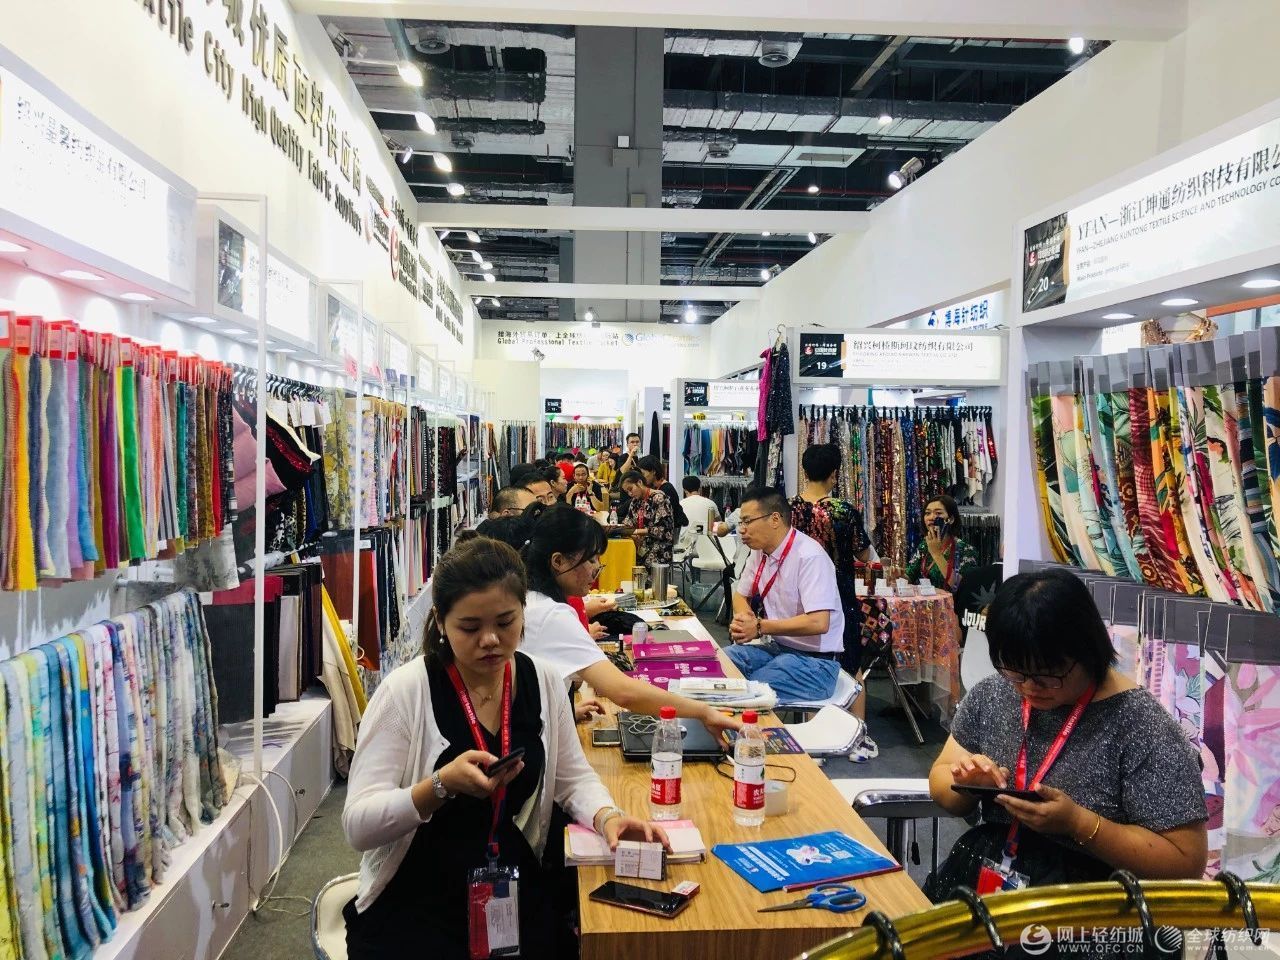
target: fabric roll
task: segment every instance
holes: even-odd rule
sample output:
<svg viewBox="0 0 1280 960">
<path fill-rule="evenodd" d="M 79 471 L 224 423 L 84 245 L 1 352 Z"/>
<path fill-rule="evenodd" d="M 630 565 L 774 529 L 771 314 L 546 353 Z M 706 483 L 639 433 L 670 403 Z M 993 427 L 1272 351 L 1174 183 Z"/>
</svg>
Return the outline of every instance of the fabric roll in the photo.
<svg viewBox="0 0 1280 960">
<path fill-rule="evenodd" d="M 1129 397 L 1127 391 L 1116 391 L 1104 396 L 1110 420 L 1102 420 L 1104 434 L 1109 430 L 1113 449 L 1117 489 L 1123 512 L 1123 520 L 1133 558 L 1136 562 L 1140 574 L 1134 578 L 1151 586 L 1161 586 L 1163 582 L 1155 561 L 1148 546 L 1142 523 L 1134 461 L 1133 438 L 1130 423 Z M 1146 467 L 1149 484 L 1150 465 Z"/>
<path fill-rule="evenodd" d="M 1119 557 L 1112 557 L 1119 574 L 1127 573 L 1130 578 L 1138 582 L 1144 580 L 1131 537 L 1118 467 L 1116 463 L 1114 417 L 1110 394 L 1100 392 L 1085 408 L 1091 423 L 1091 450 L 1102 471 L 1098 481 L 1099 505 L 1106 505 L 1104 520 L 1109 524 L 1112 535 L 1111 539 L 1119 553 Z M 1136 498 L 1131 506 L 1136 520 Z"/>
<path fill-rule="evenodd" d="M 1197 456 L 1195 445 L 1203 442 L 1204 429 L 1202 399 L 1199 391 L 1188 391 L 1183 388 L 1172 388 L 1167 391 L 1155 391 L 1165 411 L 1170 467 L 1169 475 L 1170 485 L 1181 493 L 1176 504 L 1180 510 L 1186 548 L 1195 562 L 1208 597 L 1219 602 L 1236 602 L 1238 590 L 1225 566 L 1211 513 L 1210 499 L 1205 490 L 1207 474 Z"/>
<path fill-rule="evenodd" d="M 1180 585 L 1172 589 L 1197 596 L 1205 595 L 1206 590 L 1199 567 L 1189 545 L 1181 505 L 1185 487 L 1185 477 L 1176 443 L 1172 438 L 1169 397 L 1167 392 L 1148 388 L 1143 391 L 1150 425 L 1150 445 L 1152 468 L 1159 511 L 1159 523 L 1166 551 L 1175 562 L 1174 567 Z"/>
<path fill-rule="evenodd" d="M 46 505 L 43 511 L 45 524 L 44 540 L 48 547 L 50 565 L 46 574 L 42 569 L 42 575 L 65 580 L 70 579 L 71 574 L 67 533 L 70 425 L 66 389 L 65 361 L 58 356 L 42 360 L 42 366 L 47 377 L 45 392 L 47 396 L 45 425 L 43 433 L 42 456 L 44 475 L 43 491 Z"/>
</svg>

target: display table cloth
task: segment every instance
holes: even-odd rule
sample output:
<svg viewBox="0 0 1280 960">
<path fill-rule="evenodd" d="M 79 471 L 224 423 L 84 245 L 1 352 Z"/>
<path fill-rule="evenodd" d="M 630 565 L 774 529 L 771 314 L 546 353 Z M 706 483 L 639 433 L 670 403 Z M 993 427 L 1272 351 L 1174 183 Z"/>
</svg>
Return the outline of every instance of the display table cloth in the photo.
<svg viewBox="0 0 1280 960">
<path fill-rule="evenodd" d="M 931 702 L 938 707 L 943 725 L 948 726 L 961 696 L 959 630 L 952 597 L 949 593 L 941 592 L 933 597 L 862 597 L 863 616 L 863 644 L 871 648 L 890 647 L 901 684 L 929 684 Z"/>
<path fill-rule="evenodd" d="M 617 538 L 608 540 L 608 545 L 602 557 L 603 565 L 598 578 L 598 590 L 602 592 L 615 592 L 624 581 L 631 581 L 633 568 L 636 564 L 636 547 L 632 540 L 625 538 Z"/>
</svg>

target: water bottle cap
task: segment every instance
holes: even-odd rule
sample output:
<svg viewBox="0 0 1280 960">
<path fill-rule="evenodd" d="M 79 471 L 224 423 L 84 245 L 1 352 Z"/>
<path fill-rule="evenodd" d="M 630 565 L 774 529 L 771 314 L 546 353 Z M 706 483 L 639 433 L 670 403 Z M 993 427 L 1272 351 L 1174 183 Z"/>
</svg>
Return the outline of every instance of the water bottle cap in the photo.
<svg viewBox="0 0 1280 960">
<path fill-rule="evenodd" d="M 755 724 L 758 720 L 757 712 L 752 710 L 745 710 L 742 716 L 742 722 L 749 724 Z"/>
<path fill-rule="evenodd" d="M 674 720 L 676 717 L 676 708 L 673 706 L 664 706 L 660 708 L 660 718 L 663 720 Z"/>
</svg>

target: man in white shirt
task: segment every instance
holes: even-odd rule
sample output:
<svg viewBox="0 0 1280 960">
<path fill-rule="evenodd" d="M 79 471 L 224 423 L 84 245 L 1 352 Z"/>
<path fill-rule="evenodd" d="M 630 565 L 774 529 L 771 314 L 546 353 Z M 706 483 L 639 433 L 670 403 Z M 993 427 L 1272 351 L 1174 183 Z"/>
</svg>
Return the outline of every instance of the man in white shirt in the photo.
<svg viewBox="0 0 1280 960">
<path fill-rule="evenodd" d="M 768 683 L 783 703 L 826 699 L 833 694 L 840 669 L 838 660 L 843 649 L 844 616 L 833 562 L 820 544 L 791 527 L 789 505 L 777 491 L 753 488 L 744 495 L 737 532 L 752 551 L 733 598 L 734 617 L 729 630 L 735 645 L 724 651 L 747 678 Z"/>
<path fill-rule="evenodd" d="M 683 478 L 682 487 L 685 495 L 680 502 L 689 524 L 682 530 L 680 536 L 681 541 L 689 544 L 698 534 L 698 526 L 703 534 L 709 535 L 713 534 L 713 526 L 720 518 L 718 507 L 713 500 L 701 495 L 701 486 L 699 478 L 691 475 Z"/>
</svg>

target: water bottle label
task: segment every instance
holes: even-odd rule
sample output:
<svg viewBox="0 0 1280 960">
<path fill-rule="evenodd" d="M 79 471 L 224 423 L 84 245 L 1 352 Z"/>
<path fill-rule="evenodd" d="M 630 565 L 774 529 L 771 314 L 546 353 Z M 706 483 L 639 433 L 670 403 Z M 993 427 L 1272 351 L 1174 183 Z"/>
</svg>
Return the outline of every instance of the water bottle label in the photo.
<svg viewBox="0 0 1280 960">
<path fill-rule="evenodd" d="M 673 805 L 681 802 L 681 770 L 682 764 L 680 760 L 668 761 L 654 759 L 653 764 L 653 771 L 651 781 L 651 802 L 661 805 Z"/>
<path fill-rule="evenodd" d="M 764 808 L 764 786 L 765 772 L 763 764 L 757 765 L 734 764 L 734 807 L 744 810 L 757 810 Z"/>
</svg>

